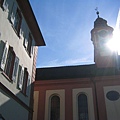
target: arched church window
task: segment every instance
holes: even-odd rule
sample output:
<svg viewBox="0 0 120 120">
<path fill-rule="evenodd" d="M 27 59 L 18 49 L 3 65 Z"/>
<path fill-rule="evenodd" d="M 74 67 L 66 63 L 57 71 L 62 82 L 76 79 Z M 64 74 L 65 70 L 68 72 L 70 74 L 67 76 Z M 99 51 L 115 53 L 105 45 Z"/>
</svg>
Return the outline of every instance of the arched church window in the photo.
<svg viewBox="0 0 120 120">
<path fill-rule="evenodd" d="M 78 97 L 78 120 L 89 120 L 88 115 L 88 103 L 87 96 L 84 94 L 80 94 Z"/>
<path fill-rule="evenodd" d="M 51 98 L 51 103 L 50 116 L 50 120 L 60 120 L 60 100 L 59 96 L 56 95 Z"/>
</svg>

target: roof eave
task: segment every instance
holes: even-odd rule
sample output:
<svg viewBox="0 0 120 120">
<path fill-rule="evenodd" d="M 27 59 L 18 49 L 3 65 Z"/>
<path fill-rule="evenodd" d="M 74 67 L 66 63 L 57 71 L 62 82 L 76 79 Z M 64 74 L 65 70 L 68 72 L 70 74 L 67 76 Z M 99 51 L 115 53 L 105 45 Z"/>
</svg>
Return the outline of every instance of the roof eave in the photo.
<svg viewBox="0 0 120 120">
<path fill-rule="evenodd" d="M 30 4 L 28 0 L 16 0 L 20 8 L 25 19 L 32 34 L 36 43 L 36 46 L 45 46 L 46 45 L 43 37 L 39 27 L 36 19 Z"/>
</svg>

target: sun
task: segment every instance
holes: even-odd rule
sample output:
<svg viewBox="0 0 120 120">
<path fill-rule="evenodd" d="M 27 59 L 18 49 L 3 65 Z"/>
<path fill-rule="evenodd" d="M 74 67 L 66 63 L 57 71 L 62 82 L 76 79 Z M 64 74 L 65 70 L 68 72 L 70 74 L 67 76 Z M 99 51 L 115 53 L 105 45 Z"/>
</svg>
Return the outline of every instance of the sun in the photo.
<svg viewBox="0 0 120 120">
<path fill-rule="evenodd" d="M 117 54 L 120 54 L 120 30 L 114 30 L 112 39 L 108 41 L 106 45 L 107 45 L 107 46 L 111 51 L 115 51 L 119 53 Z"/>
</svg>

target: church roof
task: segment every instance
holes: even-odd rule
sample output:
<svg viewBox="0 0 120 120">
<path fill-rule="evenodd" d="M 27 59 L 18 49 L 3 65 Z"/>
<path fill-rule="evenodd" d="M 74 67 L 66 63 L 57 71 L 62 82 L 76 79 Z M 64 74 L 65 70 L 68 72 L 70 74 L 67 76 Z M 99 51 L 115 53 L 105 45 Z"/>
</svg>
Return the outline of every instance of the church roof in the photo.
<svg viewBox="0 0 120 120">
<path fill-rule="evenodd" d="M 62 79 L 80 78 L 84 78 L 101 76 L 119 75 L 119 71 L 116 70 L 118 69 L 112 68 L 97 68 L 95 64 L 90 64 L 92 65 L 86 65 L 70 66 L 58 67 L 42 68 L 37 68 L 36 71 L 36 81 L 43 80 L 47 80 Z"/>
</svg>

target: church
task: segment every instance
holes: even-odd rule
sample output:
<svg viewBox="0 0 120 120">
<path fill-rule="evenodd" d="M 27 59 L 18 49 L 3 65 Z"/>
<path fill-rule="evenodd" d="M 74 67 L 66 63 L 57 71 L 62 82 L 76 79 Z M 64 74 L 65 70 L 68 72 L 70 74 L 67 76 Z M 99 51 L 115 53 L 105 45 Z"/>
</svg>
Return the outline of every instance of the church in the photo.
<svg viewBox="0 0 120 120">
<path fill-rule="evenodd" d="M 91 31 L 91 41 L 94 47 L 94 60 L 95 64 L 86 65 L 70 66 L 57 67 L 43 68 L 37 68 L 36 73 L 36 80 L 34 84 L 34 111 L 33 120 L 120 120 L 120 78 L 119 61 L 119 57 L 117 52 L 110 50 L 106 45 L 108 41 L 112 38 L 113 32 L 113 28 L 108 25 L 106 20 L 100 17 L 99 16 L 99 12 L 96 12 L 98 16 L 94 23 L 94 27 Z"/>
</svg>

